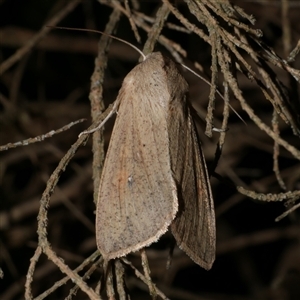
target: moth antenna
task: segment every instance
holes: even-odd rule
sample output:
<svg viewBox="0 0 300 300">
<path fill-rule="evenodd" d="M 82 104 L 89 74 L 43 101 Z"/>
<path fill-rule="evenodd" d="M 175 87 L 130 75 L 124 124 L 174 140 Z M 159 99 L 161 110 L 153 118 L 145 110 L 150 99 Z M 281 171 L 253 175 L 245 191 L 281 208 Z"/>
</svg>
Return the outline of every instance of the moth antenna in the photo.
<svg viewBox="0 0 300 300">
<path fill-rule="evenodd" d="M 89 29 L 73 28 L 67 27 L 49 26 L 45 26 L 47 27 L 55 29 L 71 30 L 76 31 L 91 32 L 100 34 L 108 36 L 114 39 L 124 43 L 128 45 L 139 53 L 143 58 L 144 61 L 146 58 L 145 54 L 138 48 L 132 44 L 128 42 L 127 41 L 98 30 Z M 80 133 L 78 137 L 80 137 L 85 134 L 90 134 L 100 129 L 107 121 L 117 110 L 118 104 L 119 106 L 119 102 L 115 101 L 113 107 L 109 113 L 104 119 L 96 128 L 89 130 L 84 131 Z"/>
<path fill-rule="evenodd" d="M 146 58 L 145 54 L 138 48 L 132 44 L 128 42 L 127 41 L 117 37 L 111 35 L 104 32 L 98 30 L 88 29 L 74 28 L 66 27 L 48 26 L 47 27 L 55 29 L 62 29 L 67 30 L 80 31 L 87 32 L 100 33 L 100 34 L 108 36 L 114 39 L 124 43 L 128 45 L 139 53 L 143 58 L 144 61 Z"/>
<path fill-rule="evenodd" d="M 193 74 L 204 81 L 206 83 L 210 86 L 211 86 L 211 83 L 206 79 L 190 68 L 183 64 L 181 64 L 181 66 L 188 70 Z M 228 103 L 228 104 L 231 109 L 246 126 L 247 124 L 234 108 Z M 218 89 L 216 90 L 219 96 L 225 101 L 224 97 L 223 96 L 219 91 Z"/>
</svg>

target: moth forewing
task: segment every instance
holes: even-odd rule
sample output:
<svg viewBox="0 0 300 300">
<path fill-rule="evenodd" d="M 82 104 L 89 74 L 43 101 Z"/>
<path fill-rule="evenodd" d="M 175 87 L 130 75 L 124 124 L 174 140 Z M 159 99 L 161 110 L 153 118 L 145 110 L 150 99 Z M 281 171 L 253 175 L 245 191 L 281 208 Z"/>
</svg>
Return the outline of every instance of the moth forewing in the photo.
<svg viewBox="0 0 300 300">
<path fill-rule="evenodd" d="M 171 164 L 168 125 L 169 104 L 172 100 L 173 92 L 170 83 L 176 85 L 177 83 L 169 79 L 178 74 L 168 74 L 168 68 L 163 57 L 160 53 L 153 53 L 143 62 L 135 67 L 125 78 L 117 100 L 121 100 L 107 153 L 102 173 L 99 190 L 96 214 L 96 235 L 97 245 L 104 258 L 111 259 L 125 255 L 130 252 L 135 251 L 157 241 L 162 234 L 167 231 L 168 227 L 175 217 L 178 209 L 177 187 L 173 177 Z"/>
<path fill-rule="evenodd" d="M 179 211 L 171 226 L 172 232 L 179 247 L 198 264 L 207 270 L 211 268 L 215 258 L 215 242 L 216 238 L 215 225 L 215 217 L 213 199 L 206 165 L 202 150 L 197 138 L 194 123 L 191 116 L 189 107 L 187 105 L 187 112 L 182 135 L 182 139 L 185 137 L 184 141 L 185 145 L 185 151 L 181 156 L 184 161 L 183 166 L 177 166 L 181 170 L 177 170 L 176 174 L 181 174 L 181 177 L 176 179 L 180 182 L 179 207 Z"/>
</svg>

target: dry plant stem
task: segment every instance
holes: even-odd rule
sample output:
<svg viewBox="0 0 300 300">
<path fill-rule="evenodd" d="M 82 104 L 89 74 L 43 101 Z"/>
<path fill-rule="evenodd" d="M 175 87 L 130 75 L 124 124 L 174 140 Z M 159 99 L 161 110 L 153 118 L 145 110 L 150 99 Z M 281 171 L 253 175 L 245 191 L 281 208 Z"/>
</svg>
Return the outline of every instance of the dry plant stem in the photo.
<svg viewBox="0 0 300 300">
<path fill-rule="evenodd" d="M 271 100 L 272 98 L 272 103 L 277 112 L 280 116 L 285 122 L 287 124 L 291 126 L 294 130 L 296 133 L 297 127 L 296 122 L 293 121 L 294 119 L 293 115 L 291 114 L 290 110 L 287 106 L 287 101 L 288 103 L 287 97 L 282 89 L 282 85 L 281 84 L 278 80 L 276 76 L 271 69 L 263 59 L 259 58 L 258 59 L 258 69 L 260 73 L 266 82 L 273 95 L 272 94 Z"/>
<path fill-rule="evenodd" d="M 97 262 L 93 263 L 89 269 L 86 272 L 83 276 L 82 279 L 85 280 L 89 279 L 92 274 L 97 270 L 99 264 L 103 261 L 102 256 Z M 68 296 L 64 299 L 67 300 L 72 300 L 73 296 L 75 296 L 79 288 L 78 286 L 74 286 L 70 291 Z M 99 256 L 99 252 L 97 250 L 94 254 L 98 256 Z M 78 267 L 77 269 L 74 271 L 77 271 Z"/>
<path fill-rule="evenodd" d="M 189 30 L 196 33 L 197 34 L 205 41 L 210 44 L 210 41 L 208 35 L 191 23 L 167 0 L 162 0 L 168 7 L 170 10 L 183 25 Z M 190 4 L 188 3 L 190 2 L 186 1 L 188 5 Z M 192 10 L 191 11 L 192 13 Z"/>
<path fill-rule="evenodd" d="M 225 144 L 225 138 L 227 130 L 227 126 L 229 117 L 229 110 L 230 106 L 229 101 L 229 87 L 227 82 L 225 81 L 223 85 L 224 85 L 224 95 L 223 99 L 224 99 L 223 119 L 222 123 L 221 132 L 218 143 L 216 149 L 213 163 L 211 167 L 210 174 L 214 174 L 216 168 L 220 158 L 221 158 L 224 142 Z"/>
<path fill-rule="evenodd" d="M 136 276 L 146 284 L 147 284 L 147 278 L 134 267 L 132 263 L 125 258 L 120 259 L 127 265 L 131 267 L 134 271 Z M 155 290 L 157 295 L 163 299 L 165 300 L 169 300 L 168 299 L 164 294 L 163 292 L 162 292 L 154 285 Z"/>
<path fill-rule="evenodd" d="M 300 207 L 300 203 L 296 204 L 298 205 L 295 205 L 279 216 L 274 220 L 277 222 L 279 221 L 294 211 Z"/>
<path fill-rule="evenodd" d="M 122 300 L 130 299 L 126 292 L 125 289 L 125 280 L 124 282 L 125 272 L 124 267 L 120 260 L 118 259 L 117 258 L 114 262 L 115 266 L 116 281 L 116 285 L 119 299 Z"/>
<path fill-rule="evenodd" d="M 175 60 L 176 61 L 180 63 L 182 62 L 182 60 L 179 54 L 178 54 L 179 52 L 182 56 L 186 57 L 186 51 L 178 44 L 168 39 L 162 35 L 161 34 L 158 38 L 158 42 L 166 48 L 174 58 Z M 151 31 L 151 27 L 143 23 L 141 23 L 137 20 L 136 19 L 136 23 L 143 29 L 147 32 L 149 32 Z"/>
<path fill-rule="evenodd" d="M 62 279 L 58 281 L 50 288 L 35 298 L 33 299 L 36 300 L 41 300 L 45 299 L 45 298 L 56 290 L 63 285 L 67 283 L 66 282 L 70 280 L 71 279 L 67 276 Z M 99 252 L 97 251 L 95 251 L 95 252 L 82 262 L 80 266 L 79 266 L 73 271 L 77 273 L 81 271 L 88 265 L 94 262 L 97 257 L 99 256 Z M 91 268 L 93 268 L 93 266 L 97 263 L 93 264 Z"/>
<path fill-rule="evenodd" d="M 124 2 L 126 11 L 127 11 L 128 17 L 128 19 L 130 23 L 132 30 L 134 33 L 136 39 L 139 43 L 141 42 L 141 38 L 140 37 L 135 23 L 132 17 L 132 15 L 128 1 L 129 0 L 125 0 Z"/>
<path fill-rule="evenodd" d="M 256 20 L 253 15 L 249 15 L 246 13 L 245 13 L 243 9 L 235 5 L 233 7 L 236 12 L 241 16 L 246 19 L 253 25 L 255 25 Z"/>
<path fill-rule="evenodd" d="M 98 115 L 102 112 L 104 108 L 103 97 L 103 88 L 102 84 L 104 80 L 106 66 L 107 64 L 107 53 L 109 46 L 111 42 L 111 38 L 107 35 L 111 35 L 113 32 L 119 19 L 120 15 L 119 11 L 113 10 L 108 23 L 105 30 L 105 35 L 102 35 L 98 46 L 98 55 L 95 61 L 95 66 L 94 71 L 91 78 L 91 88 L 89 97 L 91 105 L 91 112 L 93 124 L 95 122 Z M 94 192 L 94 201 L 97 205 L 98 194 L 98 190 L 100 179 L 100 170 L 102 170 L 104 159 L 104 146 L 103 129 L 96 131 L 93 135 L 93 170 Z"/>
<path fill-rule="evenodd" d="M 226 133 L 228 128 L 229 110 L 230 106 L 229 105 L 229 97 L 230 99 L 229 92 L 229 87 L 227 82 L 225 81 L 223 85 L 224 85 L 224 102 L 223 117 L 221 130 L 219 141 L 218 143 L 221 148 L 223 148 L 223 147 L 225 140 Z"/>
<path fill-rule="evenodd" d="M 160 26 L 163 26 L 165 21 L 164 17 L 167 12 L 166 13 L 166 8 L 162 8 L 162 9 L 158 11 L 156 20 L 158 28 L 152 33 L 157 37 L 158 42 L 166 48 L 171 54 L 175 59 L 176 61 L 181 63 L 182 61 L 181 57 L 177 54 L 179 53 L 183 56 L 186 57 L 186 51 L 178 44 L 169 39 L 162 35 L 159 35 L 159 30 Z M 147 32 L 151 32 L 152 28 L 152 27 L 148 26 L 146 23 L 141 21 L 140 18 L 135 17 L 135 20 L 136 24 Z M 152 44 L 151 48 L 152 46 L 153 48 L 153 42 L 157 42 L 153 39 L 154 40 L 149 42 Z M 150 47 L 147 45 L 143 48 L 147 51 L 146 47 Z M 146 52 L 149 53 L 151 52 Z"/>
<path fill-rule="evenodd" d="M 222 9 L 220 9 L 220 5 L 218 2 L 212 1 L 214 2 L 208 1 L 203 1 L 203 3 L 204 3 L 209 7 L 219 16 L 224 19 L 224 21 L 233 25 L 233 27 L 239 28 L 243 30 L 249 34 L 251 34 L 255 36 L 260 37 L 262 36 L 262 32 L 259 30 L 253 29 L 246 25 L 234 19 L 228 17 L 228 13 L 224 13 Z M 199 4 L 198 2 L 195 3 Z M 230 3 L 227 4 L 230 5 Z"/>
<path fill-rule="evenodd" d="M 247 63 L 246 62 L 236 49 L 235 46 L 239 48 L 241 48 L 249 53 L 253 53 L 253 50 L 248 46 L 247 41 L 237 28 L 235 28 L 235 32 L 237 33 L 239 37 L 243 37 L 243 39 L 241 40 L 236 39 L 232 34 L 226 31 L 218 25 L 216 21 L 212 18 L 209 18 L 211 24 L 215 25 L 214 26 L 215 31 L 217 32 L 221 39 L 229 48 L 236 56 L 240 61 L 242 61 L 245 66 L 250 73 L 251 71 L 251 75 L 257 78 L 256 74 L 253 72 L 251 66 Z M 206 10 L 204 6 L 198 3 L 198 6 L 202 8 L 206 15 L 210 16 L 208 11 Z"/>
<path fill-rule="evenodd" d="M 292 50 L 287 59 L 288 62 L 293 62 L 298 54 L 299 54 L 300 50 L 300 40 L 298 40 L 296 47 Z"/>
<path fill-rule="evenodd" d="M 211 48 L 212 46 L 211 53 L 212 57 L 211 68 L 212 73 L 211 76 L 210 88 L 209 101 L 207 109 L 206 122 L 206 127 L 205 134 L 209 137 L 213 136 L 212 135 L 213 121 L 213 115 L 215 107 L 215 99 L 217 87 L 218 73 L 217 61 L 216 46 L 216 34 L 213 28 L 209 29 L 209 31 L 210 36 L 211 40 Z"/>
<path fill-rule="evenodd" d="M 275 139 L 274 141 L 273 162 L 273 170 L 275 173 L 277 180 L 278 183 L 283 190 L 286 190 L 286 186 L 284 182 L 280 173 L 279 165 L 279 161 L 280 150 L 279 145 Z M 279 136 L 280 133 L 278 123 L 278 115 L 274 108 L 273 112 L 272 123 L 272 125 L 273 131 Z"/>
<path fill-rule="evenodd" d="M 292 68 L 292 67 L 288 65 L 286 61 L 283 60 L 274 53 L 272 49 L 263 44 L 264 45 L 259 45 L 262 51 L 260 55 L 262 59 L 263 59 L 268 62 L 269 62 L 275 66 L 280 68 L 286 71 L 292 75 L 299 83 L 300 81 L 300 70 Z"/>
<path fill-rule="evenodd" d="M 246 70 L 241 70 L 245 76 L 252 80 L 254 79 L 258 86 L 261 90 L 267 100 L 269 100 L 272 104 L 272 99 L 270 95 L 269 96 L 267 88 L 264 84 L 258 77 L 256 73 L 252 70 L 252 68 L 246 61 L 243 57 L 238 51 L 236 47 L 234 45 L 230 40 L 223 40 L 224 44 L 229 47 L 234 55 L 236 56 L 237 60 L 241 62 L 244 66 Z"/>
<path fill-rule="evenodd" d="M 45 190 L 40 201 L 40 207 L 38 217 L 38 229 L 39 245 L 47 256 L 51 260 L 59 267 L 61 271 L 69 276 L 81 289 L 83 291 L 92 299 L 99 299 L 99 296 L 90 288 L 87 285 L 82 279 L 82 278 L 72 271 L 56 254 L 51 248 L 50 244 L 47 239 L 47 218 L 48 208 L 50 204 L 50 199 L 53 192 L 58 182 L 59 178 L 61 174 L 65 169 L 70 161 L 77 151 L 80 146 L 86 141 L 87 137 L 82 136 L 71 147 L 65 155 L 61 160 L 59 164 L 52 174 L 49 179 Z M 99 123 L 105 117 L 110 108 L 110 106 L 103 115 L 99 116 Z M 92 129 L 95 125 L 91 126 Z"/>
<path fill-rule="evenodd" d="M 231 196 L 228 200 L 218 206 L 216 210 L 216 215 L 217 219 L 238 204 L 245 200 L 244 194 L 242 193 L 235 193 L 235 194 Z M 267 177 L 263 178 L 259 181 L 261 187 L 267 187 L 277 183 L 276 179 L 273 174 L 271 174 Z M 296 174 L 298 170 L 297 165 L 294 166 L 284 170 L 284 175 L 287 176 L 291 174 L 295 176 L 294 182 L 290 185 L 292 185 L 297 181 L 299 176 Z M 236 186 L 232 185 L 234 189 Z M 238 183 L 235 185 L 240 186 Z M 294 201 L 292 196 L 292 201 Z"/>
<path fill-rule="evenodd" d="M 157 12 L 155 21 L 152 26 L 151 29 L 148 34 L 148 38 L 145 44 L 143 49 L 143 53 L 146 55 L 153 52 L 155 45 L 155 44 L 159 37 L 162 29 L 168 16 L 170 11 L 169 10 L 165 4 L 163 4 L 159 9 Z"/>
<path fill-rule="evenodd" d="M 275 107 L 277 107 L 277 111 L 281 112 L 281 110 L 273 99 L 274 97 L 270 95 L 267 88 L 264 84 L 258 77 L 251 67 L 244 59 L 242 56 L 233 45 L 231 41 L 227 40 L 226 42 L 224 39 L 224 42 L 231 50 L 235 55 L 239 61 L 243 64 L 246 69 L 246 72 L 245 70 L 241 70 L 244 74 L 247 77 L 251 80 L 255 80 L 258 86 L 261 90 L 267 100 Z M 238 35 L 242 41 L 246 38 L 241 34 L 241 33 L 236 30 Z M 279 107 L 283 106 L 281 105 L 282 101 L 280 99 L 279 102 Z M 282 119 L 286 119 L 285 115 L 281 114 Z M 276 96 L 280 92 L 275 92 Z M 259 71 L 262 67 L 258 67 Z M 269 78 L 265 81 L 269 82 Z M 279 96 L 279 100 L 280 98 L 282 96 Z"/>
<path fill-rule="evenodd" d="M 0 151 L 4 151 L 9 149 L 18 147 L 22 146 L 26 146 L 35 143 L 40 142 L 55 135 L 60 133 L 69 129 L 73 126 L 86 120 L 87 119 L 79 119 L 78 121 L 72 122 L 67 125 L 66 125 L 61 128 L 56 130 L 52 130 L 49 132 L 45 134 L 32 138 L 27 139 L 22 141 L 20 141 L 13 143 L 9 143 L 0 147 Z"/>
<path fill-rule="evenodd" d="M 258 51 L 251 50 L 249 53 L 251 57 L 254 61 L 260 74 L 266 83 L 266 85 L 271 92 L 272 93 L 271 97 L 266 98 L 271 102 L 278 113 L 285 122 L 291 126 L 296 136 L 300 130 L 297 126 L 297 122 L 295 120 L 294 112 L 290 110 L 287 106 L 287 101 L 288 103 L 287 97 L 282 89 L 281 84 L 278 80 L 276 75 L 269 66 L 265 63 L 266 57 L 262 58 L 257 55 Z M 244 35 L 239 34 L 240 39 L 246 43 L 247 41 Z M 274 61 L 273 63 L 275 66 L 276 64 Z M 235 30 L 238 31 L 238 29 Z"/>
<path fill-rule="evenodd" d="M 51 31 L 51 28 L 44 26 L 32 39 L 28 41 L 25 45 L 15 52 L 15 54 L 11 56 L 5 61 L 0 65 L 0 74 L 2 74 L 18 61 L 27 53 L 46 35 Z M 54 26 L 60 22 L 67 15 L 82 1 L 80 0 L 74 0 L 70 2 L 64 7 L 52 18 L 48 21 L 46 25 L 53 26 Z"/>
<path fill-rule="evenodd" d="M 300 82 L 300 70 L 296 69 L 293 68 L 286 64 L 283 69 L 290 73 L 299 84 Z"/>
<path fill-rule="evenodd" d="M 111 262 L 104 262 L 104 267 L 103 267 L 106 273 L 106 283 L 105 281 L 106 287 L 106 292 L 108 299 L 116 299 L 115 294 L 113 281 L 113 272 L 112 267 L 113 261 L 109 261 Z"/>
<path fill-rule="evenodd" d="M 157 294 L 155 289 L 155 285 L 152 280 L 151 277 L 151 273 L 149 264 L 146 253 L 145 248 L 144 248 L 140 250 L 141 256 L 142 266 L 144 271 L 145 277 L 147 281 L 147 285 L 149 289 L 150 294 L 152 297 L 152 299 L 156 299 L 157 298 Z"/>
<path fill-rule="evenodd" d="M 274 96 L 269 98 L 278 111 L 282 118 L 288 124 L 290 124 L 289 120 L 294 120 L 292 112 L 288 109 L 284 103 L 287 103 L 287 99 L 281 99 L 284 94 L 281 89 L 279 81 L 276 83 L 276 76 L 272 76 L 275 80 L 272 80 L 269 74 L 273 73 L 271 70 L 256 53 L 258 52 L 253 50 L 249 45 L 245 37 L 241 34 L 239 35 L 244 38 L 239 40 L 227 31 L 220 27 L 216 21 L 210 14 L 203 4 L 208 2 L 206 1 L 203 2 L 197 2 L 197 7 L 194 2 L 187 2 L 190 6 L 191 10 L 193 9 L 195 15 L 198 19 L 206 24 L 209 29 L 209 31 L 212 26 L 216 32 L 221 37 L 223 42 L 230 40 L 236 46 L 243 49 L 249 53 L 254 60 L 257 65 L 263 67 L 257 67 L 272 92 Z M 262 50 L 260 56 L 269 61 L 275 65 L 282 67 L 283 69 L 287 69 L 287 64 L 285 63 L 276 55 L 269 49 L 265 47 L 263 48 L 256 40 L 252 40 L 258 45 L 258 47 Z M 296 135 L 298 131 L 295 121 L 291 121 L 293 130 Z M 241 26 L 235 26 L 234 30 L 237 34 L 240 30 Z M 256 36 L 260 36 L 260 32 L 253 32 Z M 206 18 L 203 22 L 202 18 L 203 14 Z M 230 51 L 234 51 L 234 47 L 230 47 Z M 272 101 L 273 97 L 276 101 Z M 264 72 L 266 68 L 267 72 Z"/>
<path fill-rule="evenodd" d="M 181 63 L 182 61 L 181 57 L 177 54 L 179 53 L 183 56 L 186 57 L 186 51 L 178 44 L 168 39 L 162 35 L 161 34 L 158 38 L 159 43 L 161 43 L 165 48 L 169 50 L 169 51 L 176 61 Z M 115 8 L 121 11 L 125 16 L 129 17 L 127 12 L 120 4 L 120 3 L 114 0 L 113 1 L 108 3 L 108 2 L 101 0 L 97 0 L 104 4 Z M 147 32 L 150 32 L 151 28 L 147 24 L 143 23 L 140 19 L 135 17 L 135 20 L 134 18 L 136 24 Z"/>
<path fill-rule="evenodd" d="M 243 96 L 239 88 L 236 80 L 230 72 L 227 66 L 226 61 L 222 54 L 223 50 L 219 42 L 217 45 L 218 49 L 217 54 L 218 52 L 218 57 L 219 63 L 221 67 L 222 72 L 227 80 L 229 85 L 233 92 L 235 96 L 240 102 L 243 109 L 260 129 L 267 133 L 273 140 L 277 140 L 277 142 L 287 150 L 296 158 L 300 161 L 300 151 L 279 137 L 272 131 L 270 127 L 263 123 L 260 118 L 256 116 L 252 108 L 248 105 Z"/>
<path fill-rule="evenodd" d="M 54 251 L 52 250 L 50 244 L 45 240 L 47 239 L 40 239 L 40 243 L 41 243 L 43 248 L 43 252 L 47 255 L 49 259 L 53 261 L 53 263 L 57 265 L 63 273 L 65 273 L 69 278 L 71 280 L 81 288 L 81 290 L 87 294 L 91 300 L 98 300 L 100 299 L 98 295 L 94 292 L 94 290 L 89 287 L 77 273 L 72 270 L 64 263 L 62 259 L 58 257 Z"/>
<path fill-rule="evenodd" d="M 234 16 L 235 10 L 233 6 L 232 5 L 229 0 L 221 0 L 216 3 L 217 5 L 218 3 L 218 7 L 215 8 L 221 9 L 223 13 L 224 12 L 230 17 Z M 213 1 L 212 1 L 213 3 L 215 2 Z"/>
<path fill-rule="evenodd" d="M 261 40 L 259 43 L 255 40 L 253 40 L 257 46 L 260 51 L 255 51 L 254 57 L 259 56 L 272 64 L 288 72 L 300 83 L 300 70 L 296 70 L 289 66 L 286 62 L 281 59 L 271 50 L 266 46 L 262 46 Z M 199 12 L 197 7 L 193 1 L 186 0 L 186 2 L 189 7 L 191 12 L 198 18 L 200 22 L 206 24 L 208 27 L 216 23 L 213 18 L 209 18 L 209 14 L 205 8 L 203 12 Z M 173 14 L 189 29 L 197 34 L 207 42 L 210 44 L 209 40 L 205 34 L 196 29 L 195 26 L 188 22 L 167 0 L 162 0 L 170 5 L 169 7 Z M 244 41 L 237 39 L 228 32 L 226 30 L 225 36 L 229 39 L 238 47 L 244 49 L 248 53 L 253 55 L 254 51 L 248 44 L 248 43 L 244 38 Z M 201 15 L 204 15 L 210 19 L 213 23 L 208 23 L 206 19 L 202 20 Z M 220 32 L 225 31 L 220 26 Z M 197 2 L 199 7 L 201 2 Z M 235 27 L 235 30 L 239 30 L 239 28 Z M 203 5 L 200 7 L 204 8 Z M 254 61 L 257 63 L 257 60 Z"/>
<path fill-rule="evenodd" d="M 191 33 L 191 31 L 183 27 L 169 22 L 165 22 L 164 26 L 167 28 L 180 32 L 183 32 L 189 34 Z M 155 19 L 146 15 L 141 12 L 134 12 L 135 16 L 135 18 L 139 19 L 141 22 L 145 21 L 151 23 L 149 24 L 153 24 L 155 20 Z"/>
<path fill-rule="evenodd" d="M 251 66 L 247 63 L 239 53 L 236 48 L 235 45 L 239 47 L 241 46 L 241 43 L 235 39 L 232 35 L 227 32 L 223 32 L 225 31 L 223 29 L 218 27 L 218 25 L 214 19 L 210 17 L 209 13 L 203 6 L 198 3 L 198 6 L 202 8 L 203 9 L 205 14 L 208 15 L 209 19 L 214 26 L 212 30 L 210 25 L 209 24 L 210 31 L 214 30 L 215 34 L 215 38 L 219 37 L 219 34 L 222 38 L 222 40 L 236 56 L 239 60 L 243 63 L 247 70 L 251 75 L 257 82 L 262 90 L 264 94 L 270 102 L 272 102 L 272 98 L 268 95 L 267 90 L 267 89 L 252 70 Z M 251 47 L 250 49 L 245 43 L 244 45 L 243 43 L 244 47 L 243 50 L 248 49 L 248 51 L 251 51 Z M 191 7 L 195 10 L 199 8 L 193 6 L 191 2 Z M 199 11 L 197 15 L 198 18 L 198 14 L 202 14 Z M 214 54 L 215 53 L 212 53 L 212 59 Z M 249 77 L 248 73 L 246 76 Z M 210 42 L 213 43 L 213 41 Z"/>
<path fill-rule="evenodd" d="M 26 273 L 25 291 L 25 299 L 33 299 L 31 285 L 33 281 L 33 276 L 36 266 L 37 263 L 41 254 L 42 254 L 42 248 L 39 246 L 38 246 L 35 251 L 34 255 L 33 256 L 30 260 L 30 263 L 27 274 Z"/>
<path fill-rule="evenodd" d="M 109 1 L 105 0 L 98 0 L 99 2 L 103 4 L 111 7 L 118 10 L 122 13 L 128 18 L 129 18 L 129 16 L 128 12 L 121 4 L 118 0 L 113 0 Z"/>
<path fill-rule="evenodd" d="M 203 3 L 204 2 L 200 2 L 188 1 L 188 4 L 190 8 L 191 8 L 193 13 L 199 21 L 207 26 L 208 30 L 215 30 L 218 35 L 220 34 L 216 31 L 218 31 L 219 27 L 217 20 L 212 16 Z"/>
<path fill-rule="evenodd" d="M 166 22 L 165 25 L 165 27 L 176 31 L 185 33 L 190 34 L 191 34 L 191 31 L 181 26 L 176 25 L 172 23 Z"/>
<path fill-rule="evenodd" d="M 70 279 L 77 285 L 81 288 L 81 290 L 87 294 L 91 300 L 100 300 L 99 296 L 97 295 L 93 289 L 89 287 L 77 273 L 72 270 L 64 263 L 62 259 L 57 256 L 55 252 L 51 249 L 51 247 L 49 243 L 48 244 L 44 242 L 44 251 L 47 256 L 51 260 L 58 266 L 63 273 L 67 274 Z"/>
<path fill-rule="evenodd" d="M 101 280 L 99 280 L 95 288 L 95 292 L 100 295 L 101 287 Z"/>
<path fill-rule="evenodd" d="M 289 191 L 284 193 L 273 194 L 269 193 L 268 194 L 258 193 L 254 191 L 245 189 L 241 186 L 237 186 L 237 190 L 242 194 L 256 200 L 267 202 L 274 202 L 291 200 L 295 201 L 299 199 L 300 199 L 300 190 Z"/>
</svg>

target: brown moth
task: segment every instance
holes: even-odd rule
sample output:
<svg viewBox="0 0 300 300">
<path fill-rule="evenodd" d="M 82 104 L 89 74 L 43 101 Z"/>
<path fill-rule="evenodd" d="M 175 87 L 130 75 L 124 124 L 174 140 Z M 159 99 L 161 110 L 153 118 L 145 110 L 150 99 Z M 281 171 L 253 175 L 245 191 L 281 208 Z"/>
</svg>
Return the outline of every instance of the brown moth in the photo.
<svg viewBox="0 0 300 300">
<path fill-rule="evenodd" d="M 195 128 L 187 101 L 188 85 L 173 61 L 160 53 L 156 52 L 149 55 L 126 76 L 118 95 L 117 103 L 120 103 L 102 173 L 99 190 L 96 215 L 96 237 L 98 249 L 106 260 L 120 257 L 156 242 L 170 227 L 178 245 L 188 256 L 205 269 L 210 269 L 215 259 L 215 220 L 213 200 L 205 160 L 196 135 Z"/>
</svg>

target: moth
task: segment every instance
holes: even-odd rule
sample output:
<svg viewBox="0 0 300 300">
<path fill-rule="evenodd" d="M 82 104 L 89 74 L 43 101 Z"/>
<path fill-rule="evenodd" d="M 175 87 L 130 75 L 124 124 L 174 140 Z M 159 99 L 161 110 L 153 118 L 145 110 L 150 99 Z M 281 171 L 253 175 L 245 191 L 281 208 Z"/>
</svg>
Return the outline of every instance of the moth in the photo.
<svg viewBox="0 0 300 300">
<path fill-rule="evenodd" d="M 105 259 L 114 259 L 143 248 L 155 242 L 170 228 L 179 247 L 193 260 L 205 269 L 210 269 L 215 259 L 215 219 L 213 199 L 205 160 L 197 136 L 188 101 L 188 84 L 181 74 L 175 62 L 159 52 L 155 52 L 145 57 L 144 61 L 131 70 L 125 78 L 117 98 L 119 106 L 100 181 L 96 213 L 96 239 L 98 248 Z"/>
</svg>

